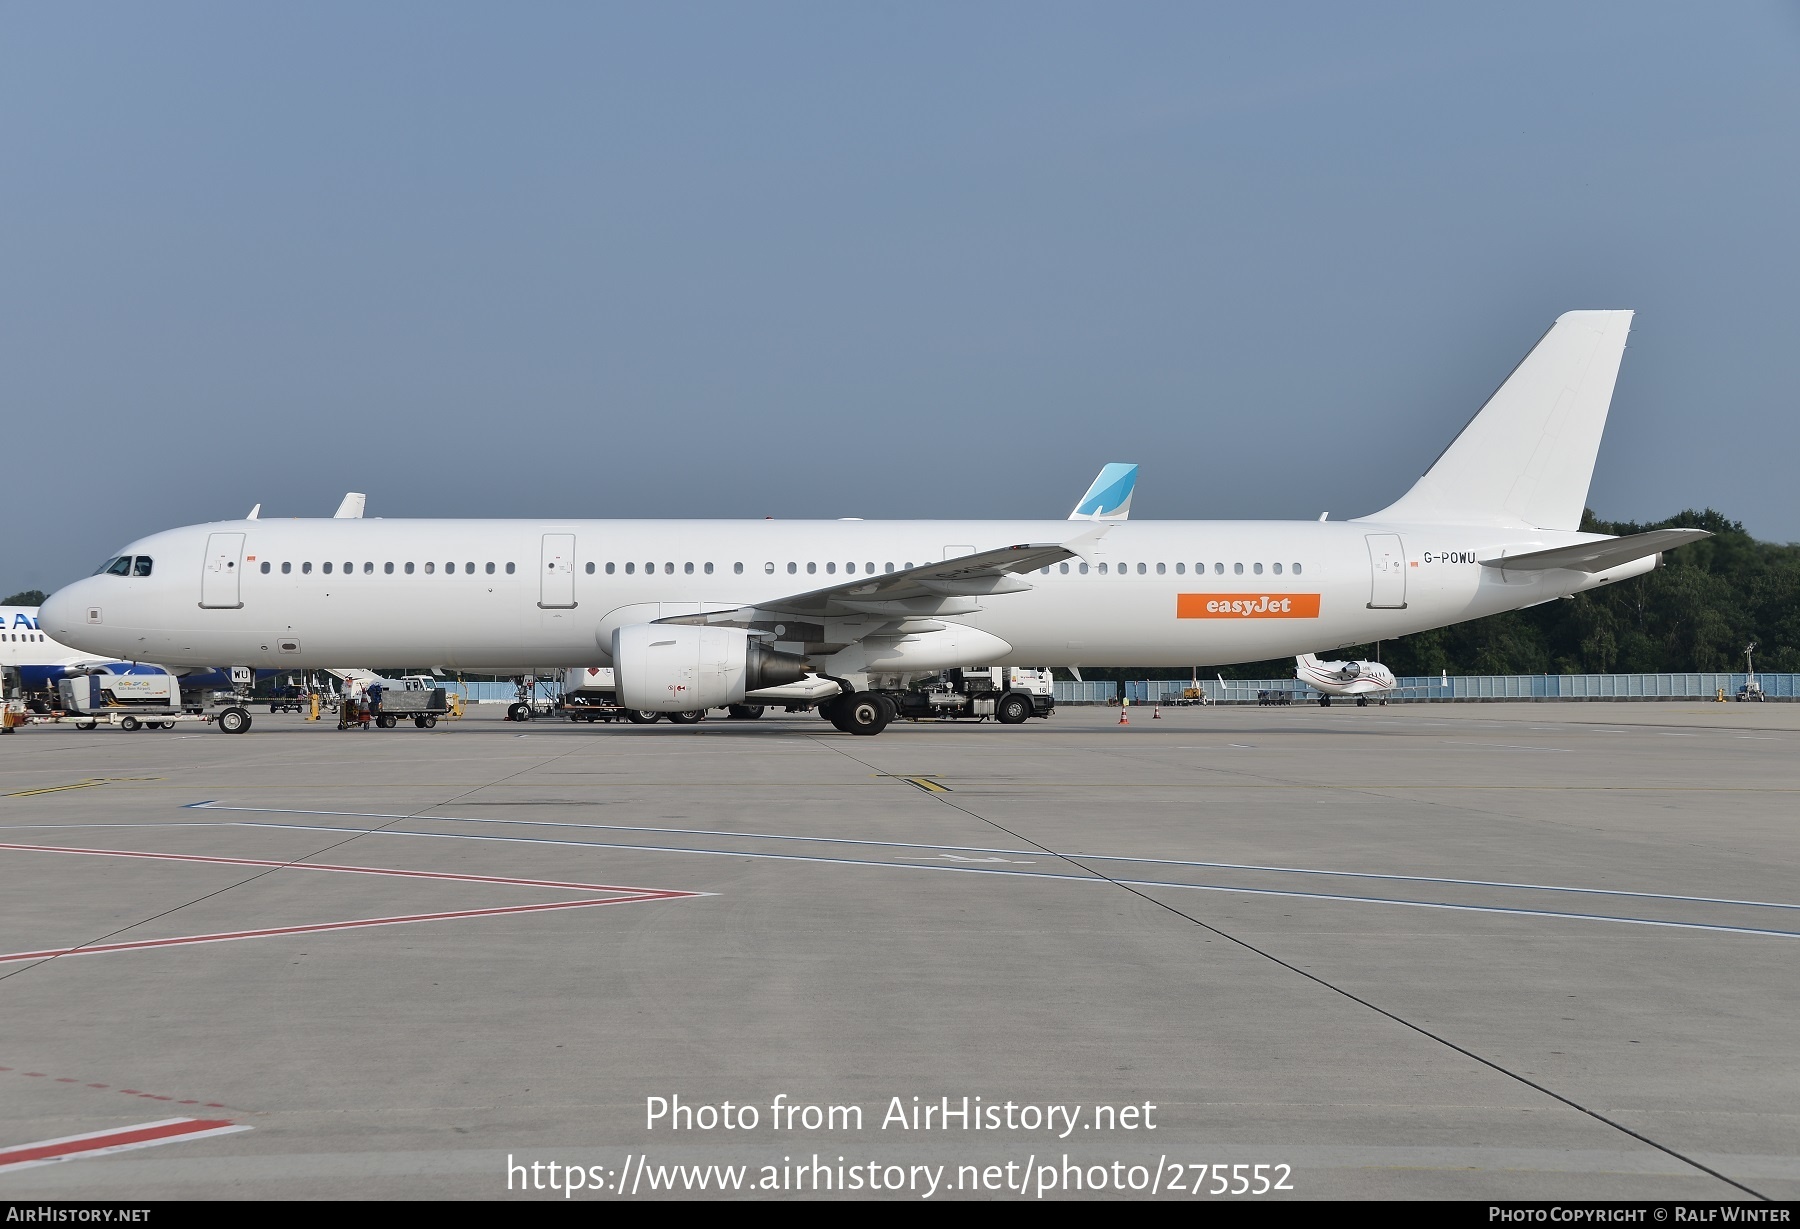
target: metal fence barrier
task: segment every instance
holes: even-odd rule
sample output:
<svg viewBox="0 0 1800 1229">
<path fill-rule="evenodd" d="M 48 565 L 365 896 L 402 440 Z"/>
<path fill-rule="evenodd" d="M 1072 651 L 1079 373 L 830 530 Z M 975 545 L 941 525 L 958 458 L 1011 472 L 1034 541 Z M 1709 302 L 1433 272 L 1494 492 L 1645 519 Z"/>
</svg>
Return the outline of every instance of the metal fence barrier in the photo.
<svg viewBox="0 0 1800 1229">
<path fill-rule="evenodd" d="M 1403 677 L 1396 680 L 1400 690 L 1385 697 L 1391 701 L 1715 699 L 1721 688 L 1729 700 L 1746 684 L 1746 673 L 1630 674 Z M 1273 679 L 1231 680 L 1222 687 L 1217 679 L 1157 679 L 1079 682 L 1056 680 L 1053 697 L 1058 705 L 1103 705 L 1115 703 L 1123 695 L 1134 704 L 1174 704 L 1183 699 L 1185 691 L 1197 685 L 1209 703 L 1256 702 L 1258 691 L 1291 691 L 1310 697 L 1317 693 L 1290 677 Z M 511 681 L 440 681 L 439 685 L 462 694 L 464 702 L 513 702 L 517 694 Z M 1757 674 L 1757 682 L 1770 699 L 1800 699 L 1800 674 Z M 554 685 L 541 685 L 540 694 L 549 695 Z"/>
<path fill-rule="evenodd" d="M 1561 700 L 1605 701 L 1674 699 L 1715 700 L 1721 692 L 1732 700 L 1749 679 L 1746 673 L 1695 673 L 1400 677 L 1395 691 L 1384 697 L 1392 702 L 1427 701 Z M 1188 689 L 1197 687 L 1210 703 L 1256 703 L 1260 691 L 1291 691 L 1309 697 L 1317 695 L 1309 686 L 1291 678 L 1228 681 L 1223 685 L 1216 679 L 1159 679 L 1054 683 L 1054 698 L 1059 705 L 1110 704 L 1122 696 L 1134 704 L 1176 704 Z M 1757 673 L 1757 682 L 1768 699 L 1800 699 L 1800 674 Z"/>
</svg>

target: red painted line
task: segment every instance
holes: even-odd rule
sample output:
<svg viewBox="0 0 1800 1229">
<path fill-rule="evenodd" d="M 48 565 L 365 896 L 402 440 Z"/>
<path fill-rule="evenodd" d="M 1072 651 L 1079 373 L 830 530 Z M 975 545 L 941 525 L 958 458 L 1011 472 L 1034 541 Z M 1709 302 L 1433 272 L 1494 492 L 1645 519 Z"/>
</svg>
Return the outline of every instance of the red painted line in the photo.
<svg viewBox="0 0 1800 1229">
<path fill-rule="evenodd" d="M 114 1091 L 124 1095 L 149 1099 L 168 1100 L 176 1100 L 174 1098 L 133 1089 L 118 1087 L 102 1082 L 83 1082 L 77 1077 L 54 1077 L 54 1081 L 71 1085 L 80 1084 L 84 1089 Z M 232 1108 L 224 1103 L 207 1101 L 203 1102 L 197 1099 L 181 1099 L 175 1103 L 186 1105 L 203 1105 L 208 1108 Z M 13 1066 L 0 1065 L 0 1073 L 11 1073 L 26 1077 L 27 1073 Z M 46 1073 L 30 1073 L 40 1078 L 44 1078 Z"/>
<path fill-rule="evenodd" d="M 641 892 L 656 890 L 628 886 L 490 876 L 286 861 L 172 854 L 155 852 L 0 843 L 0 849 L 229 865 L 366 874 L 381 876 L 569 889 L 582 891 Z"/>
<path fill-rule="evenodd" d="M 119 1129 L 114 1129 L 43 1141 L 0 1151 L 0 1172 L 72 1159 L 251 1129 L 227 1120 L 203 1120 L 176 1118 Z"/>
<path fill-rule="evenodd" d="M 138 950 L 265 937 L 281 936 L 465 918 L 552 911 L 698 896 L 699 892 L 672 891 L 646 891 L 636 895 L 362 919 L 294 926 L 183 936 L 160 939 L 0 955 L 0 963 Z"/>
</svg>

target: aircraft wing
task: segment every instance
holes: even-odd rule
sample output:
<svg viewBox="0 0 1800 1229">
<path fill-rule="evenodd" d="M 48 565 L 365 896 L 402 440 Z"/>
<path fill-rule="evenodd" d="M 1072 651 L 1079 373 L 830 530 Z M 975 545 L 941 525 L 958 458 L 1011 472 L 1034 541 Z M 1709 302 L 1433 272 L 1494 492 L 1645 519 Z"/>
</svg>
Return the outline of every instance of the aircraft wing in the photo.
<svg viewBox="0 0 1800 1229">
<path fill-rule="evenodd" d="M 1658 530 L 1622 537 L 1516 555 L 1480 560 L 1482 566 L 1513 571 L 1537 571 L 1560 569 L 1597 573 L 1639 559 L 1713 536 L 1710 532 L 1697 529 L 1677 528 Z"/>
<path fill-rule="evenodd" d="M 1080 556 L 1111 528 L 1102 525 L 1063 543 L 1021 544 L 995 548 L 898 571 L 853 578 L 825 588 L 762 601 L 737 609 L 671 616 L 656 621 L 667 624 L 754 626 L 777 618 L 815 620 L 871 615 L 901 620 L 970 613 L 979 609 L 979 597 L 1028 591 L 1034 587 L 1022 575 L 1057 562 Z"/>
</svg>

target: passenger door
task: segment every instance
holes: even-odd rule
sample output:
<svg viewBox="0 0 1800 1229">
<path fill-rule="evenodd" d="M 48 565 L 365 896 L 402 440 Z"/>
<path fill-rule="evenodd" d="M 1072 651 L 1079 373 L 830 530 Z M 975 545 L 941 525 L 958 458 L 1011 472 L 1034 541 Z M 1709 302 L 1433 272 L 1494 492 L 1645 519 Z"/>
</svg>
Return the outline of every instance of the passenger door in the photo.
<svg viewBox="0 0 1800 1229">
<path fill-rule="evenodd" d="M 575 536 L 571 534 L 544 534 L 542 538 L 542 553 L 540 571 L 540 609 L 568 609 L 577 606 L 574 595 L 574 562 Z"/>
<path fill-rule="evenodd" d="M 1368 607 L 1375 609 L 1400 609 L 1406 607 L 1406 562 L 1400 536 L 1391 534 L 1365 535 L 1371 563 L 1372 585 Z"/>
<path fill-rule="evenodd" d="M 200 604 L 201 608 L 240 609 L 243 605 L 240 596 L 239 576 L 246 534 L 237 533 L 213 533 L 209 534 L 202 578 L 202 591 Z"/>
</svg>

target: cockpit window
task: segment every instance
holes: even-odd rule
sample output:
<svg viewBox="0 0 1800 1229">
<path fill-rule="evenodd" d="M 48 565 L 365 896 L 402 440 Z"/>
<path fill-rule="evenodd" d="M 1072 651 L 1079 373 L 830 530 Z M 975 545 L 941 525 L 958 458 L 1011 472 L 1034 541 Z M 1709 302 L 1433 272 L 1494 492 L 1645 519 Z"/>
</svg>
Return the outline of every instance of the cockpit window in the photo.
<svg viewBox="0 0 1800 1229">
<path fill-rule="evenodd" d="M 152 574 L 153 562 L 152 558 L 147 556 L 136 556 L 133 563 L 132 575 L 138 577 L 148 577 Z"/>
<path fill-rule="evenodd" d="M 108 574 L 122 576 L 126 576 L 130 574 L 131 556 L 121 556 L 110 560 L 100 569 L 98 574 Z"/>
</svg>

